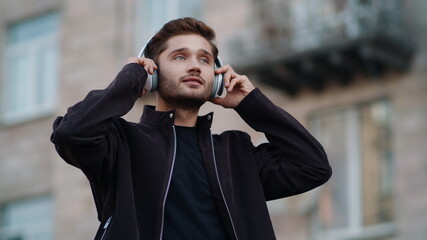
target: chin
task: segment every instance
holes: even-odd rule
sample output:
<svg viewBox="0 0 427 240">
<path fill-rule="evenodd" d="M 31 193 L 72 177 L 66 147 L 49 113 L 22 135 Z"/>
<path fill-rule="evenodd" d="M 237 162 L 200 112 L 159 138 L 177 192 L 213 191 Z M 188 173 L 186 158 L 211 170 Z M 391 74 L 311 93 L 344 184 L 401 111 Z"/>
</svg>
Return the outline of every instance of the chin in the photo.
<svg viewBox="0 0 427 240">
<path fill-rule="evenodd" d="M 205 89 L 197 89 L 192 88 L 188 89 L 183 89 L 182 91 L 178 91 L 176 92 L 177 96 L 184 98 L 194 99 L 205 100 L 205 101 L 209 100 L 210 92 L 209 90 L 209 92 Z"/>
<path fill-rule="evenodd" d="M 201 106 L 208 100 L 204 98 L 188 97 L 178 97 L 174 99 L 173 100 L 172 105 L 174 105 L 178 108 L 185 109 L 197 109 L 201 107 Z"/>
<path fill-rule="evenodd" d="M 174 106 L 177 108 L 186 109 L 197 109 L 201 107 L 205 102 L 209 100 L 209 95 L 205 93 L 197 92 L 180 91 L 176 91 L 172 93 L 174 94 L 161 94 L 164 101 L 166 101 L 169 105 Z"/>
</svg>

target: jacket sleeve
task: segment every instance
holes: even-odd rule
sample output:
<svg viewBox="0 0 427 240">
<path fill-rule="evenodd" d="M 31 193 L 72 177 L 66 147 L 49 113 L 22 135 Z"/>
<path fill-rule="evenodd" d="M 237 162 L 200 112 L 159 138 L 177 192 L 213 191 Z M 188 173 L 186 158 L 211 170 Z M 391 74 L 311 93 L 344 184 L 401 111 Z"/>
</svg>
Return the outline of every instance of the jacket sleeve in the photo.
<svg viewBox="0 0 427 240">
<path fill-rule="evenodd" d="M 63 159 L 70 164 L 81 169 L 85 174 L 89 180 L 94 181 L 101 177 L 101 173 L 107 172 L 111 169 L 114 159 L 118 135 L 116 128 L 113 123 L 114 119 L 124 115 L 132 108 L 144 86 L 147 74 L 143 67 L 135 63 L 131 63 L 124 66 L 110 85 L 105 90 L 93 90 L 80 102 L 69 108 L 64 117 L 58 117 L 54 122 L 51 140 L 55 145 L 56 150 Z"/>
<path fill-rule="evenodd" d="M 242 118 L 246 122 L 256 131 L 263 132 L 266 136 L 269 142 L 253 148 L 253 154 L 262 184 L 266 200 L 271 200 L 294 195 L 305 192 L 323 184 L 330 178 L 332 171 L 328 161 L 326 153 L 321 145 L 297 120 L 284 110 L 274 105 L 259 89 L 255 89 L 247 96 L 242 101 L 235 109 Z"/>
</svg>

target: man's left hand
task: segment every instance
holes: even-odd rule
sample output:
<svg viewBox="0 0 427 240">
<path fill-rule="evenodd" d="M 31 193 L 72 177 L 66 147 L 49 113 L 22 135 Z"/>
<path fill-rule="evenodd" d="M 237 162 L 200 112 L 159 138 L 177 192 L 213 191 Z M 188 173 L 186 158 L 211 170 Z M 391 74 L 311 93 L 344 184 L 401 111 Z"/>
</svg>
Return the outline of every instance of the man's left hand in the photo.
<svg viewBox="0 0 427 240">
<path fill-rule="evenodd" d="M 218 97 L 211 100 L 214 104 L 220 105 L 226 108 L 235 108 L 251 91 L 255 89 L 255 88 L 248 78 L 247 76 L 238 74 L 233 70 L 231 66 L 227 64 L 227 65 L 221 67 L 215 70 L 215 74 L 224 74 L 224 82 L 225 88 L 227 92 L 226 96 L 223 98 Z"/>
</svg>

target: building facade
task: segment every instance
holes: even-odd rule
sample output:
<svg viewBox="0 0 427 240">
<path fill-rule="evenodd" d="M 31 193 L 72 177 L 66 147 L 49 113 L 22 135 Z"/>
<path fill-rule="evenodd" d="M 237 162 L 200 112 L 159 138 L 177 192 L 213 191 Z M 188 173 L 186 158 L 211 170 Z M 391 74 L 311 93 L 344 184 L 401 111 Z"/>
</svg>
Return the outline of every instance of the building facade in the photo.
<svg viewBox="0 0 427 240">
<path fill-rule="evenodd" d="M 98 0 L 82 1 L 60 0 L 18 0 L 0 2 L 0 240 L 92 239 L 99 224 L 89 185 L 83 174 L 60 159 L 49 140 L 53 121 L 57 115 L 63 115 L 67 108 L 83 98 L 90 90 L 106 88 L 129 56 L 135 56 L 146 40 L 168 20 L 183 16 L 193 16 L 203 20 L 215 29 L 221 59 L 249 77 L 272 101 L 292 114 L 306 126 L 324 145 L 333 167 L 334 175 L 327 185 L 301 195 L 268 203 L 278 239 L 313 240 L 373 239 L 378 240 L 421 240 L 427 237 L 427 164 L 425 143 L 427 139 L 427 45 L 425 1 L 393 0 L 273 0 L 263 1 L 253 0 L 219 1 L 201 0 L 125 0 Z M 239 128 L 250 133 L 255 144 L 263 143 L 266 137 L 249 128 L 235 112 L 207 103 L 201 112 L 216 111 L 213 132 Z M 154 104 L 153 94 L 142 97 L 125 119 L 137 122 L 144 104 Z"/>
</svg>

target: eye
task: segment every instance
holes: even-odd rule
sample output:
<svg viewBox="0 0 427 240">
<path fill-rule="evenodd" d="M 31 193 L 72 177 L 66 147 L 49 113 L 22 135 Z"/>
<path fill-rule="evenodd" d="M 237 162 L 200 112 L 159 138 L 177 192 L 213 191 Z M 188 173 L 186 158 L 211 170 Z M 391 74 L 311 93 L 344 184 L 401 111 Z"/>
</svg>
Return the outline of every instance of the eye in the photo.
<svg viewBox="0 0 427 240">
<path fill-rule="evenodd" d="M 174 57 L 174 60 L 185 60 L 185 57 L 181 55 L 178 55 Z"/>
<path fill-rule="evenodd" d="M 203 63 L 209 64 L 209 60 L 206 58 L 201 58 L 199 61 Z"/>
</svg>

